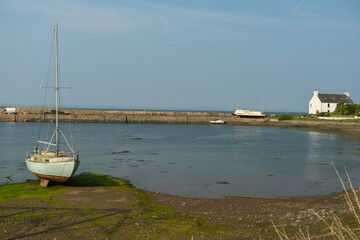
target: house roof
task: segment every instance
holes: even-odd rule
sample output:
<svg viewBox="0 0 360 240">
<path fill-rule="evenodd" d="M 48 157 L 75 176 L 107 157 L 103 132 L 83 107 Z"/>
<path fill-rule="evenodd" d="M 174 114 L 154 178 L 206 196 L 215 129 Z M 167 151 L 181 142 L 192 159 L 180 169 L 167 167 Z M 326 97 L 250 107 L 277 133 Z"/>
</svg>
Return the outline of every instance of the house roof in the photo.
<svg viewBox="0 0 360 240">
<path fill-rule="evenodd" d="M 353 104 L 353 102 L 351 98 L 344 94 L 318 94 L 318 96 L 321 102 L 324 103 L 337 103 L 341 102 L 346 103 Z"/>
</svg>

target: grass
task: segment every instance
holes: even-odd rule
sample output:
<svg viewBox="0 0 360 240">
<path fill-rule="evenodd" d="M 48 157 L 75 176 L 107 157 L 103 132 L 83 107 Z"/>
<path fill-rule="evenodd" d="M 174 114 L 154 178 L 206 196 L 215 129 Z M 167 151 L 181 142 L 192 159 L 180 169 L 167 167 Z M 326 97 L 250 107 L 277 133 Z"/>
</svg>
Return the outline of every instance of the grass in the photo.
<svg viewBox="0 0 360 240">
<path fill-rule="evenodd" d="M 290 115 L 282 115 L 277 119 L 280 120 L 293 120 L 294 118 L 294 116 Z"/>
<path fill-rule="evenodd" d="M 331 223 L 314 211 L 313 214 L 325 224 L 326 228 L 326 234 L 322 236 L 311 236 L 311 233 L 307 230 L 305 231 L 300 229 L 295 239 L 304 240 L 308 240 L 322 238 L 340 240 L 356 240 L 360 238 L 360 209 L 359 190 L 356 190 L 353 185 L 346 169 L 345 170 L 350 189 L 348 192 L 344 182 L 335 166 L 333 165 L 336 173 L 341 183 L 343 189 L 345 193 L 345 199 L 348 206 L 352 214 L 352 219 L 341 219 L 334 213 Z M 287 234 L 284 228 L 280 229 L 273 223 L 273 225 L 280 240 L 288 240 L 292 239 Z"/>
<path fill-rule="evenodd" d="M 345 119 L 340 120 L 328 119 L 322 119 L 311 117 L 301 116 L 297 116 L 292 120 L 307 121 L 322 121 L 339 122 L 360 122 L 360 119 L 349 119 L 343 120 Z"/>
<path fill-rule="evenodd" d="M 311 117 L 300 115 L 298 116 L 293 116 L 293 118 L 291 119 L 283 119 L 284 117 L 280 116 L 278 117 L 269 117 L 272 119 L 284 120 L 293 121 L 291 120 L 298 121 L 311 121 L 328 122 L 356 122 L 356 123 L 360 122 L 360 119 L 349 119 L 343 120 L 345 119 L 340 120 L 328 119 L 320 119 L 316 117 Z"/>
</svg>

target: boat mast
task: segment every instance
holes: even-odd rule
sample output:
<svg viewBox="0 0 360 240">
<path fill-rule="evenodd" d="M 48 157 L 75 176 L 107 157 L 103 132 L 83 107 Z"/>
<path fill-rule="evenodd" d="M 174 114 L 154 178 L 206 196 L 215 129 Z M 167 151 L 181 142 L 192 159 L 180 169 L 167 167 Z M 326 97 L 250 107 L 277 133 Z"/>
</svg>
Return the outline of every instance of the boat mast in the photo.
<svg viewBox="0 0 360 240">
<path fill-rule="evenodd" d="M 59 92 L 58 85 L 58 23 L 55 23 L 55 59 L 56 67 L 55 65 L 56 79 L 56 84 L 55 88 L 56 98 L 56 155 L 60 154 L 59 153 L 59 136 L 58 131 L 59 133 L 58 113 L 58 90 Z"/>
</svg>

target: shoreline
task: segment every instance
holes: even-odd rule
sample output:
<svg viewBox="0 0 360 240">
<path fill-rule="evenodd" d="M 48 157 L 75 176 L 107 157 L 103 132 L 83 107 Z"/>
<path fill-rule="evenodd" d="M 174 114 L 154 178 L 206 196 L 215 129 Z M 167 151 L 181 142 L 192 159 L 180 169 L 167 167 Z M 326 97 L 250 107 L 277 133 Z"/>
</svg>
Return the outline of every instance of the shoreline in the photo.
<svg viewBox="0 0 360 240">
<path fill-rule="evenodd" d="M 34 181 L 0 187 L 0 220 L 0 237 L 7 239 L 23 238 L 28 239 L 47 239 L 54 238 L 63 239 L 87 237 L 89 239 L 230 239 L 272 239 L 278 237 L 273 225 L 285 229 L 289 236 L 297 236 L 299 227 L 310 231 L 311 235 L 326 239 L 327 229 L 323 222 L 315 215 L 317 214 L 327 221 L 331 221 L 335 213 L 340 219 L 351 220 L 351 213 L 346 204 L 344 191 L 321 196 L 305 197 L 271 198 L 232 197 L 221 199 L 204 199 L 183 197 L 147 191 L 135 188 L 128 181 L 103 175 L 91 174 L 81 174 L 74 177 L 67 183 L 60 185 L 54 185 L 49 188 L 43 188 L 38 185 L 40 181 Z"/>
<path fill-rule="evenodd" d="M 327 239 L 329 233 L 324 220 L 331 223 L 335 215 L 351 226 L 356 225 L 345 199 L 345 191 L 334 192 L 329 194 L 308 196 L 282 197 L 226 196 L 222 198 L 203 198 L 185 197 L 149 191 L 133 187 L 129 181 L 122 179 L 103 175 L 89 174 L 96 175 L 97 179 L 82 182 L 81 178 L 87 173 L 82 173 L 71 178 L 69 182 L 62 185 L 55 185 L 45 189 L 38 186 L 38 181 L 0 185 L 0 238 L 9 239 L 19 238 L 32 239 L 56 238 L 63 239 L 77 238 L 100 239 L 229 239 L 275 239 L 279 237 L 273 226 L 285 231 L 291 239 L 299 235 L 299 228 L 308 230 L 312 236 L 318 239 Z M 128 123 L 210 124 L 204 121 L 217 117 L 211 113 L 192 113 L 185 116 L 184 113 L 173 112 L 173 116 L 149 115 L 140 115 L 144 113 L 124 111 L 107 113 L 95 112 L 76 112 L 61 116 L 63 121 L 82 122 L 122 123 L 128 116 Z M 232 119 L 228 125 L 290 128 L 360 137 L 360 122 L 310 121 L 272 121 L 264 119 L 240 119 L 223 115 L 223 118 Z M 12 117 L 16 116 L 18 121 L 26 119 L 33 123 L 39 120 L 51 121 L 54 116 L 34 114 L 0 115 L 0 120 L 11 122 Z M 2 196 L 10 193 L 14 195 L 13 199 L 7 200 Z M 22 194 L 36 194 L 31 198 L 21 198 Z M 45 194 L 43 200 L 38 192 Z M 111 181 L 119 182 L 119 186 Z M 183 123 L 184 117 L 188 119 Z"/>
<path fill-rule="evenodd" d="M 269 117 L 263 118 L 241 118 L 235 117 L 230 113 L 208 112 L 163 111 L 140 111 L 118 110 L 99 110 L 77 109 L 61 109 L 65 114 L 59 114 L 59 122 L 86 123 L 125 123 L 134 124 L 138 123 L 145 124 L 179 124 L 210 125 L 210 121 L 217 119 L 221 119 L 225 121 L 227 125 L 263 127 L 295 128 L 333 134 L 343 134 L 353 136 L 360 136 L 360 120 L 356 121 L 317 120 L 285 120 L 281 121 Z M 51 112 L 52 108 L 18 107 L 18 114 L 0 114 L 0 122 L 48 122 L 55 121 L 55 114 L 40 114 L 46 112 Z"/>
</svg>

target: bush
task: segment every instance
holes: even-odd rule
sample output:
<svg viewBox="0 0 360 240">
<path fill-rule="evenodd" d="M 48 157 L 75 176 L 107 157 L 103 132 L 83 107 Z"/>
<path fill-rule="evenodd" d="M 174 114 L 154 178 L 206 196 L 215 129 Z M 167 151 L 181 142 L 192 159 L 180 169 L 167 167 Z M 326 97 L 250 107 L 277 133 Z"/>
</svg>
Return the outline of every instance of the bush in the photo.
<svg viewBox="0 0 360 240">
<path fill-rule="evenodd" d="M 335 115 L 352 115 L 356 116 L 359 115 L 360 108 L 360 104 L 349 104 L 339 103 L 336 108 L 334 112 Z"/>
<path fill-rule="evenodd" d="M 278 120 L 293 120 L 294 118 L 294 116 L 290 115 L 283 115 L 279 117 Z"/>
<path fill-rule="evenodd" d="M 328 117 L 332 114 L 323 112 L 322 113 L 318 113 L 317 116 L 320 117 Z"/>
</svg>

